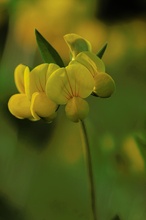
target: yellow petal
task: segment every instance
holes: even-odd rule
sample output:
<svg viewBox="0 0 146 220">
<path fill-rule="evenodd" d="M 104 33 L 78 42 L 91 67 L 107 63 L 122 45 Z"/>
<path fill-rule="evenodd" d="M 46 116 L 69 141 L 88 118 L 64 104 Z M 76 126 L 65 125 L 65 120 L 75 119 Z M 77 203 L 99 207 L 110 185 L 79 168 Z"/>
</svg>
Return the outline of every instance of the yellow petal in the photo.
<svg viewBox="0 0 146 220">
<path fill-rule="evenodd" d="M 49 78 L 46 85 L 46 93 L 48 97 L 58 104 L 66 104 L 67 101 L 70 97 L 70 92 L 69 94 L 70 89 L 67 77 L 66 76 L 66 70 L 65 68 L 61 68 L 57 70 L 56 70 Z"/>
<path fill-rule="evenodd" d="M 48 67 L 47 75 L 46 82 L 47 80 L 53 72 L 60 68 L 61 67 L 56 64 L 52 63 L 50 63 Z"/>
<path fill-rule="evenodd" d="M 82 65 L 78 63 L 74 65 L 70 65 L 65 68 L 61 68 L 57 70 L 52 74 L 48 80 L 46 87 L 46 93 L 48 97 L 58 104 L 66 104 L 68 100 L 75 96 L 76 97 L 80 97 L 84 98 L 90 95 L 93 89 L 94 85 L 94 80 L 92 76 L 88 70 Z"/>
<path fill-rule="evenodd" d="M 48 78 L 51 74 L 53 72 L 57 69 L 59 68 L 59 66 L 55 64 L 49 64 L 46 63 L 39 65 L 36 67 L 30 72 L 29 71 L 27 68 L 25 72 L 25 77 L 26 93 L 28 96 L 30 100 L 32 95 L 35 92 L 43 92 L 45 91 L 46 83 Z"/>
<path fill-rule="evenodd" d="M 77 65 L 70 65 L 66 67 L 67 77 L 69 79 L 69 83 L 73 94 L 73 96 L 75 96 L 79 97 L 84 98 L 88 97 L 91 93 L 94 85 L 94 80 L 89 71 L 83 65 L 79 64 Z"/>
<path fill-rule="evenodd" d="M 115 83 L 111 76 L 106 73 L 99 73 L 95 78 L 95 86 L 93 90 L 93 94 L 94 92 L 97 96 L 101 97 L 106 98 L 111 96 L 115 89 Z"/>
<path fill-rule="evenodd" d="M 73 33 L 69 34 L 66 34 L 64 37 L 65 40 L 70 50 L 72 56 L 72 60 L 73 58 L 74 60 L 77 55 L 78 54 L 83 51 L 91 51 L 91 46 L 90 42 L 78 35 Z"/>
<path fill-rule="evenodd" d="M 14 73 L 15 83 L 17 88 L 20 93 L 25 93 L 24 78 L 24 73 L 26 68 L 28 68 L 28 67 L 22 64 L 19 64 L 15 69 Z"/>
<path fill-rule="evenodd" d="M 34 94 L 33 92 L 31 103 L 31 112 L 34 118 L 38 120 L 41 118 L 44 118 L 48 120 L 46 121 L 51 121 L 55 118 L 57 114 L 56 110 L 58 107 L 58 105 L 48 98 L 45 93 L 41 93 L 35 92 Z"/>
<path fill-rule="evenodd" d="M 103 62 L 100 58 L 96 56 L 97 55 L 91 52 L 83 52 L 79 53 L 76 57 L 75 60 L 70 62 L 70 64 L 72 64 L 76 63 L 76 61 L 83 65 L 89 70 L 93 77 L 95 77 L 95 75 L 96 75 L 100 72 L 105 72 L 105 67 Z"/>
<path fill-rule="evenodd" d="M 87 102 L 83 99 L 79 97 L 72 97 L 74 98 L 70 99 L 66 105 L 65 110 L 67 116 L 71 121 L 75 122 L 79 122 L 79 120 L 82 120 L 86 118 L 88 114 L 89 110 L 89 107 Z"/>
<path fill-rule="evenodd" d="M 13 95 L 9 100 L 8 105 L 9 110 L 11 113 L 11 114 L 20 119 L 28 118 L 31 119 L 32 117 L 30 110 L 30 102 L 26 96 L 25 94 L 17 94 Z"/>
<path fill-rule="evenodd" d="M 44 90 L 46 80 L 46 76 L 48 68 L 48 65 L 50 64 L 42 64 L 34 68 L 31 72 L 27 69 L 26 68 L 25 75 L 26 89 L 26 93 L 28 96 L 30 100 L 32 95 L 35 92 L 40 91 L 38 92 L 43 92 Z"/>
</svg>

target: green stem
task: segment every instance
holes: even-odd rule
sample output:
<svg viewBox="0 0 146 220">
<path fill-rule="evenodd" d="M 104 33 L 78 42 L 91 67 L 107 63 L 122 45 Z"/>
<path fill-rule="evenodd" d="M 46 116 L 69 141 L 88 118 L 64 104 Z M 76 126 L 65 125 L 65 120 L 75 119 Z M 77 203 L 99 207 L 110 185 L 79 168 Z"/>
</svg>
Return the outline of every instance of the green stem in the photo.
<svg viewBox="0 0 146 220">
<path fill-rule="evenodd" d="M 87 169 L 89 181 L 90 194 L 91 198 L 91 205 L 93 217 L 93 220 L 97 220 L 96 210 L 96 206 L 95 189 L 93 175 L 92 163 L 91 158 L 91 154 L 89 145 L 89 141 L 88 140 L 86 128 L 84 123 L 81 119 L 80 123 L 82 135 L 84 149 L 85 151 L 85 158 L 87 165 Z"/>
</svg>

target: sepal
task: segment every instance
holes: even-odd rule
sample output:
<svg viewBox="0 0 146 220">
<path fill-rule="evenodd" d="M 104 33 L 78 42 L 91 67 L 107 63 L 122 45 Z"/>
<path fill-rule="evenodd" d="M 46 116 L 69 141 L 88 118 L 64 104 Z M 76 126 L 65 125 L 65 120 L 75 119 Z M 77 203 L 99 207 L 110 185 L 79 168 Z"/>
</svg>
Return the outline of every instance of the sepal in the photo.
<svg viewBox="0 0 146 220">
<path fill-rule="evenodd" d="M 105 45 L 98 51 L 97 56 L 101 59 L 102 58 L 107 47 L 107 43 L 105 43 Z"/>
</svg>

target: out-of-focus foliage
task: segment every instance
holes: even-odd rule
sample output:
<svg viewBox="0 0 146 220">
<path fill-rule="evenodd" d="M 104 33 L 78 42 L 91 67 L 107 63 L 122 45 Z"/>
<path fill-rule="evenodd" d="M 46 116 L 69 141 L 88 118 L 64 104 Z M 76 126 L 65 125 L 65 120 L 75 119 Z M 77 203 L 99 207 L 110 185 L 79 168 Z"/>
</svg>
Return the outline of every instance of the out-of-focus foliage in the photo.
<svg viewBox="0 0 146 220">
<path fill-rule="evenodd" d="M 84 1 L 76 0 L 62 0 L 58 1 L 58 0 L 51 1 L 41 0 L 43 1 L 37 0 L 31 1 L 21 1 L 13 7 L 13 11 L 16 11 L 13 17 L 14 27 L 14 35 L 19 44 L 24 48 L 31 47 L 35 48 L 36 46 L 34 35 L 34 29 L 38 29 L 43 36 L 47 36 L 49 42 L 60 49 L 61 51 L 65 44 L 60 40 L 62 36 L 66 33 L 73 31 L 75 27 L 82 23 L 85 19 L 91 19 L 95 7 L 96 1 L 94 0 L 90 1 L 88 0 Z M 63 53 L 68 50 L 64 49 Z"/>
<path fill-rule="evenodd" d="M 17 64 L 23 63 L 32 67 L 43 62 L 38 54 L 35 39 L 34 28 L 38 29 L 57 50 L 65 62 L 69 59 L 69 54 L 62 37 L 65 33 L 73 32 L 82 36 L 91 42 L 95 53 L 108 41 L 108 46 L 103 58 L 107 70 L 116 82 L 116 91 L 110 99 L 103 100 L 90 97 L 90 114 L 86 122 L 87 130 L 93 159 L 94 179 L 96 187 L 97 213 L 99 220 L 110 220 L 114 219 L 127 220 L 144 220 L 146 216 L 146 144 L 146 103 L 145 99 L 146 91 L 146 20 L 141 17 L 109 24 L 99 21 L 95 15 L 99 2 L 87 0 L 35 1 L 16 1 L 0 1 L 0 26 L 1 35 L 0 40 L 0 122 L 0 217 L 4 220 L 12 219 L 33 220 L 47 219 L 58 220 L 88 220 L 90 215 L 90 198 L 88 186 L 86 168 L 78 124 L 74 124 L 65 119 L 63 110 L 57 120 L 51 124 L 46 124 L 42 121 L 33 123 L 26 120 L 21 121 L 11 116 L 7 109 L 7 100 L 16 90 L 13 79 L 13 71 Z"/>
</svg>

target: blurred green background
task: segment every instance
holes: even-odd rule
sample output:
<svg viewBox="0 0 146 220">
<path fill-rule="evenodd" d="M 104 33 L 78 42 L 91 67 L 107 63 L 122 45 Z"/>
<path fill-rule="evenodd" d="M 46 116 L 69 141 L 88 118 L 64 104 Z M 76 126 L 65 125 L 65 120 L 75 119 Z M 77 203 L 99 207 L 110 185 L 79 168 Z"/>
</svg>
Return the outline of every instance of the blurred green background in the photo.
<svg viewBox="0 0 146 220">
<path fill-rule="evenodd" d="M 14 118 L 7 109 L 7 102 L 11 95 L 17 92 L 14 82 L 13 74 L 16 66 L 20 63 L 33 67 L 43 62 L 39 54 L 34 33 L 35 28 L 54 46 L 66 64 L 69 60 L 69 54 L 68 49 L 63 39 L 63 35 L 73 32 L 80 35 L 90 41 L 96 53 L 108 41 L 108 46 L 103 58 L 106 66 L 106 70 L 114 79 L 116 83 L 116 91 L 110 99 L 100 99 L 93 97 L 89 97 L 90 111 L 89 117 L 85 120 L 92 156 L 94 175 L 94 181 L 96 188 L 96 201 L 98 220 L 146 220 L 146 172 L 145 168 L 146 158 L 146 42 L 146 0 L 140 0 L 119 1 L 113 0 L 13 0 L 0 0 L 0 220 L 89 220 L 91 212 L 90 198 L 87 173 L 78 123 L 72 123 L 65 117 L 64 108 L 60 108 L 57 119 L 50 124 L 46 124 L 42 121 L 34 122 Z"/>
</svg>

